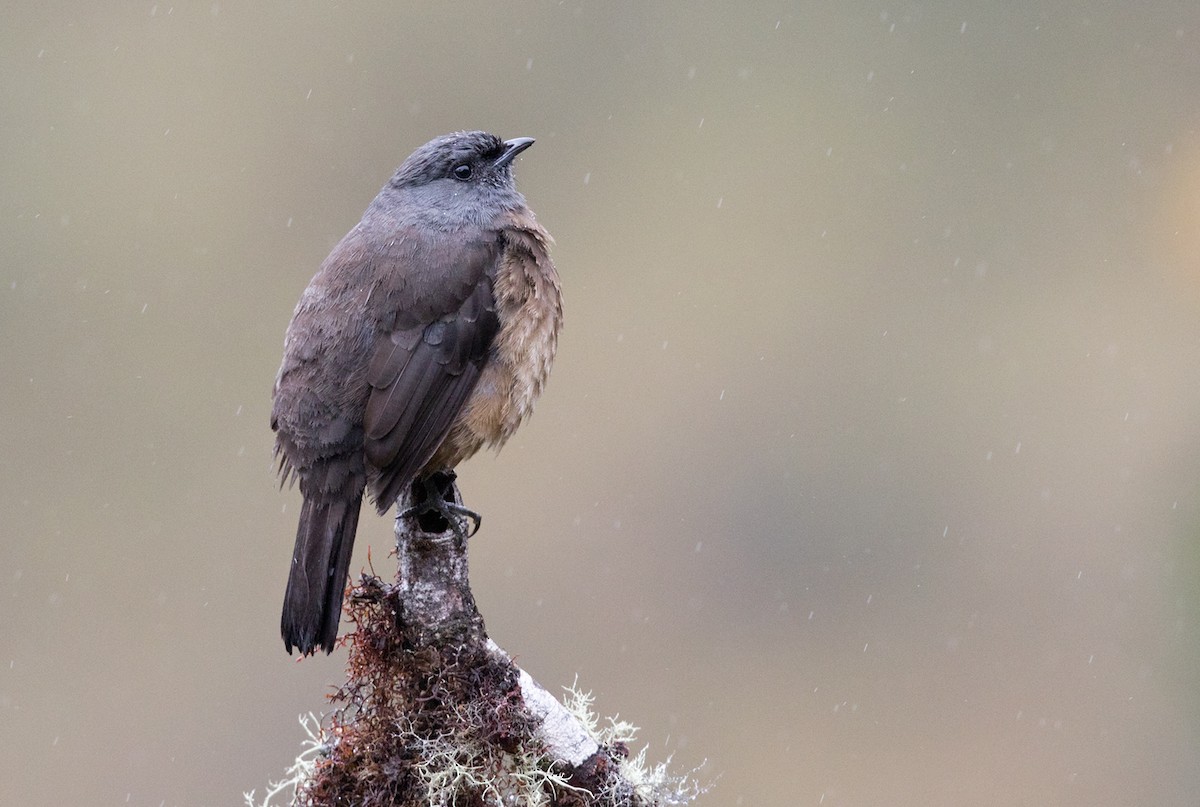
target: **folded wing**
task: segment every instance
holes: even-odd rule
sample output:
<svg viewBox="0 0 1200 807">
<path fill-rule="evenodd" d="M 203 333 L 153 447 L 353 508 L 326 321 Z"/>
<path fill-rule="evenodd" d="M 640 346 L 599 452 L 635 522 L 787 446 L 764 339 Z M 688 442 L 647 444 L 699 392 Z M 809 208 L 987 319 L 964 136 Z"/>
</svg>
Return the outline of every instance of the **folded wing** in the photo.
<svg viewBox="0 0 1200 807">
<path fill-rule="evenodd" d="M 376 507 L 384 513 L 438 449 L 476 385 L 499 326 L 493 291 L 493 281 L 499 249 L 478 241 L 474 248 L 458 252 L 458 264 L 451 267 L 421 266 L 415 280 L 404 287 L 409 294 L 421 294 L 420 300 L 397 299 L 397 328 L 378 342 L 368 368 L 369 395 L 364 421 L 366 458 L 380 473 L 375 483 Z M 414 323 L 413 311 L 424 313 Z"/>
</svg>

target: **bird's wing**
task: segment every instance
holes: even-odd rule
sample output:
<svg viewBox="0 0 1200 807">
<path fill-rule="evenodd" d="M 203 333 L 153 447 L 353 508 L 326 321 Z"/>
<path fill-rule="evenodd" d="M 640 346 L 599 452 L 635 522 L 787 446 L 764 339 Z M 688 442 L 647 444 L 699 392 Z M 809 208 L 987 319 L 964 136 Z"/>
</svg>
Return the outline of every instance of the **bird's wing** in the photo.
<svg viewBox="0 0 1200 807">
<path fill-rule="evenodd" d="M 448 432 L 478 380 L 499 325 L 493 293 L 493 277 L 500 260 L 499 239 L 478 238 L 451 248 L 445 241 L 429 246 L 411 242 L 403 260 L 408 270 L 404 282 L 389 286 L 384 303 L 396 312 L 395 328 L 376 343 L 366 374 L 370 390 L 364 419 L 365 449 L 368 462 L 381 471 L 374 485 L 377 505 L 385 512 L 402 490 L 430 459 Z"/>
</svg>

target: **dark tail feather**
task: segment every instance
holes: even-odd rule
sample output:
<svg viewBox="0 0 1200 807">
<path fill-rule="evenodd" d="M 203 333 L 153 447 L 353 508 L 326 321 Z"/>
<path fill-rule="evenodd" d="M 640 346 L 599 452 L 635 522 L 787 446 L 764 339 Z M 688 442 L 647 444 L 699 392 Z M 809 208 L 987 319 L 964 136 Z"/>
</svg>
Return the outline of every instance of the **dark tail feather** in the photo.
<svg viewBox="0 0 1200 807">
<path fill-rule="evenodd" d="M 304 655 L 312 654 L 318 646 L 328 653 L 332 652 L 336 641 L 344 592 L 361 503 L 361 495 L 351 500 L 316 501 L 304 499 L 281 620 L 282 637 L 289 654 L 294 646 Z"/>
</svg>

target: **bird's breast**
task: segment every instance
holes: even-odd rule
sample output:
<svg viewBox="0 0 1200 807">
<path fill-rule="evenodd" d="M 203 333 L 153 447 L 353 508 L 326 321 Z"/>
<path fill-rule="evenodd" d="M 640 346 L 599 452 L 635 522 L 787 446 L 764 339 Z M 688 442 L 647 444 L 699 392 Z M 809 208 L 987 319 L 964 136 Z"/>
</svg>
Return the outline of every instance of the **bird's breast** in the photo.
<svg viewBox="0 0 1200 807">
<path fill-rule="evenodd" d="M 555 357 L 562 318 L 561 292 L 558 277 L 547 251 L 548 236 L 535 224 L 535 229 L 511 233 L 494 280 L 494 294 L 500 326 L 479 379 L 462 412 L 429 467 L 450 467 L 467 458 L 484 446 L 499 448 L 530 415 L 548 377 Z"/>
</svg>

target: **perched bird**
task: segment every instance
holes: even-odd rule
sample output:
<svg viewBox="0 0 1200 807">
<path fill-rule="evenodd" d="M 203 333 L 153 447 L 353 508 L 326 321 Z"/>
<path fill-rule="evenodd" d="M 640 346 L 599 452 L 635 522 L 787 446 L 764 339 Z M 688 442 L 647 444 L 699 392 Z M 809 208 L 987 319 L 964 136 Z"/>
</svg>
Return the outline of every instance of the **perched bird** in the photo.
<svg viewBox="0 0 1200 807">
<path fill-rule="evenodd" d="M 530 414 L 550 371 L 562 319 L 560 282 L 547 250 L 552 240 L 515 187 L 511 163 L 535 141 L 529 138 L 503 139 L 476 130 L 438 137 L 411 153 L 369 206 L 360 221 L 335 247 L 300 298 L 285 337 L 283 362 L 275 382 L 272 421 L 282 482 L 298 478 L 303 502 L 280 625 L 285 646 L 305 654 L 333 650 L 362 498 L 367 488 L 382 516 L 408 487 L 467 459 L 484 446 L 500 447 Z M 422 506 L 447 513 L 440 496 L 428 491 Z"/>
</svg>

